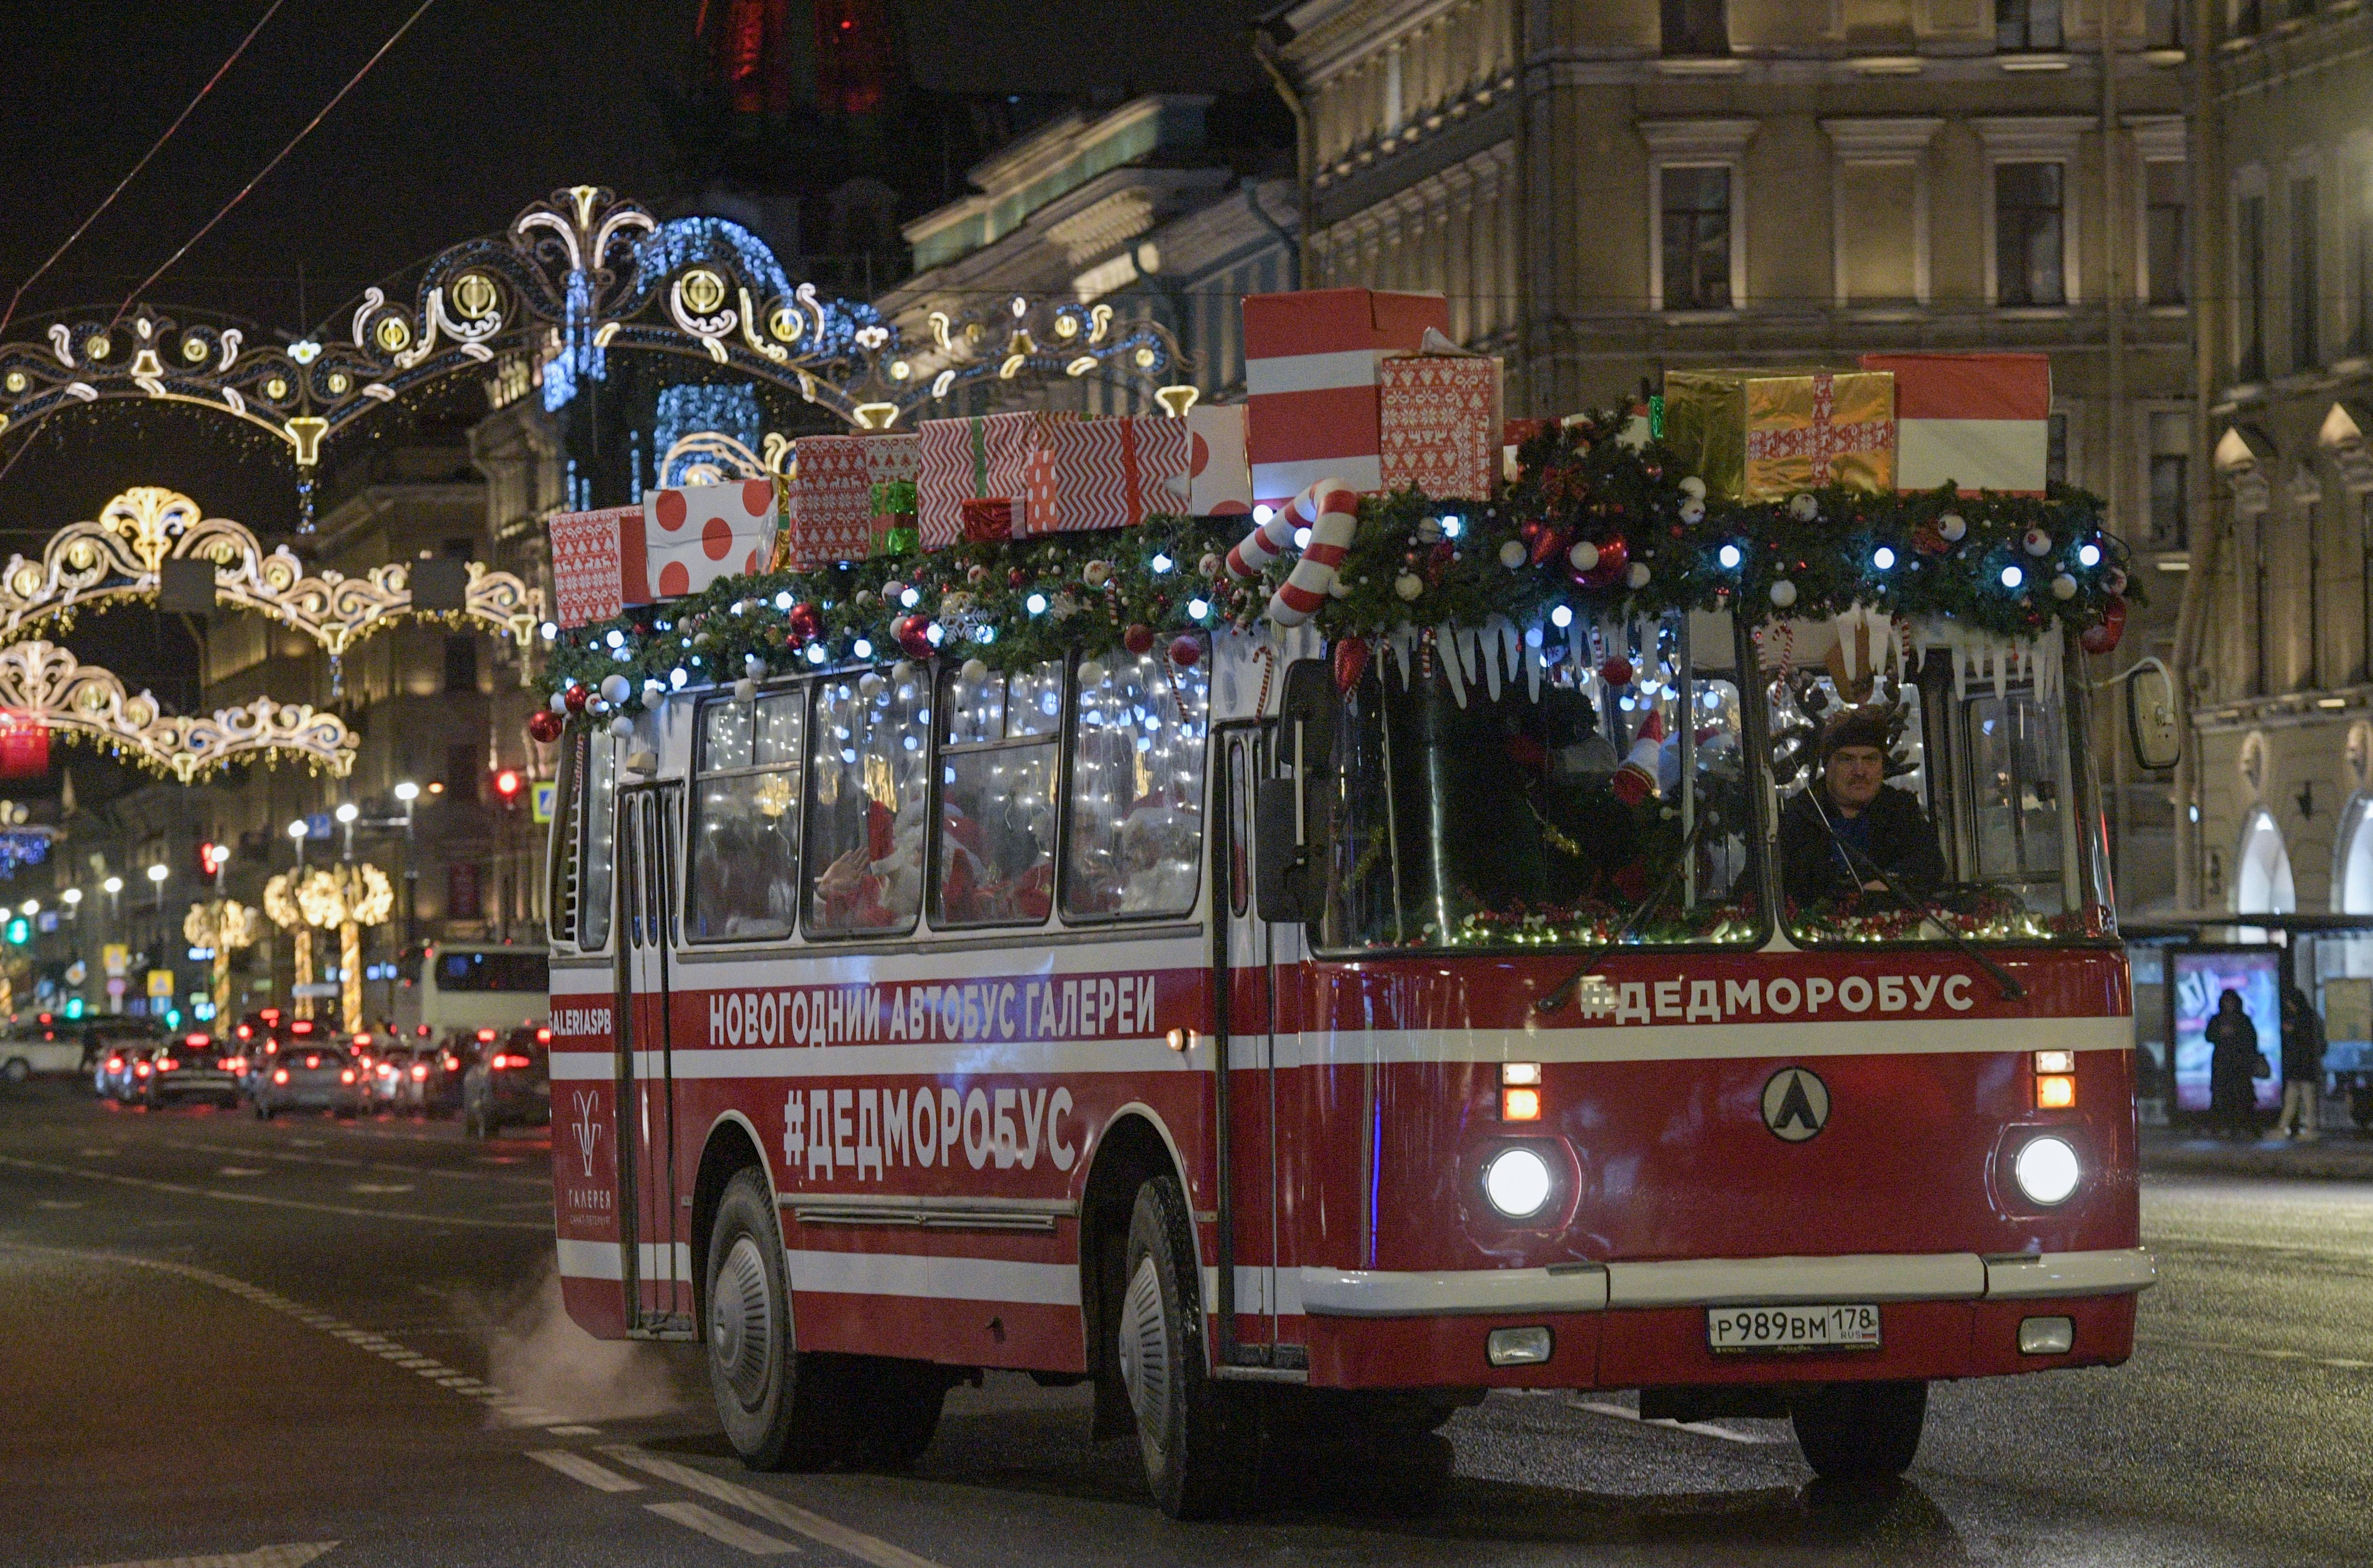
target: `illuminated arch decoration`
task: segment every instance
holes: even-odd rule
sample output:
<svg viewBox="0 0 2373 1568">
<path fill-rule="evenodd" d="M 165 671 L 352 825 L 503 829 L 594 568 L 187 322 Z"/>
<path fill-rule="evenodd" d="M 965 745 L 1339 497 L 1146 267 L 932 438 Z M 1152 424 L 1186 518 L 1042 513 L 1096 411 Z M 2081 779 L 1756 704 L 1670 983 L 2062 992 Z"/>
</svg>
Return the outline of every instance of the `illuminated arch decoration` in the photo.
<svg viewBox="0 0 2373 1568">
<path fill-rule="evenodd" d="M 60 410 L 108 400 L 172 401 L 214 409 L 271 431 L 288 444 L 307 487 L 323 441 L 377 408 L 454 373 L 509 373 L 524 362 L 548 409 L 563 407 L 585 381 L 606 379 L 606 355 L 621 348 L 676 355 L 794 392 L 859 427 L 883 428 L 920 416 L 974 383 L 1081 377 L 1092 372 L 1174 395 L 1186 366 L 1171 333 L 1157 322 L 1116 320 L 1108 305 L 1011 297 L 956 316 L 932 314 L 929 343 L 910 347 L 870 303 L 820 298 L 812 283 L 794 283 L 754 233 L 723 217 L 661 219 L 606 189 L 580 184 L 524 208 L 504 234 L 457 243 L 425 263 L 407 304 L 375 285 L 331 320 L 334 330 L 280 345 L 228 318 L 174 318 L 143 306 L 120 319 L 53 322 L 42 341 L 0 345 L 0 430 L 26 427 Z"/>
<path fill-rule="evenodd" d="M 769 431 L 764 440 L 764 454 L 755 453 L 736 437 L 717 430 L 689 433 L 673 443 L 660 458 L 657 470 L 661 486 L 670 487 L 717 484 L 738 480 L 788 475 L 791 467 L 792 446 L 788 438 Z"/>
<path fill-rule="evenodd" d="M 264 697 L 207 716 L 165 716 L 153 694 L 128 695 L 120 678 L 103 668 L 81 665 L 70 650 L 44 640 L 29 640 L 0 648 L 0 706 L 37 720 L 53 733 L 81 740 L 185 784 L 241 756 L 287 756 L 337 778 L 348 775 L 357 744 L 342 720 L 307 705 L 285 706 Z"/>
<path fill-rule="evenodd" d="M 53 619 L 70 619 L 76 610 L 121 599 L 156 600 L 167 559 L 211 561 L 218 602 L 265 614 L 311 638 L 336 661 L 358 641 L 396 619 L 412 614 L 477 622 L 527 648 L 544 616 L 542 593 L 515 576 L 470 562 L 464 610 L 415 611 L 405 562 L 384 565 L 357 578 L 326 569 L 315 574 L 284 545 L 267 552 L 251 531 L 229 519 L 204 518 L 195 500 L 162 486 L 135 486 L 109 500 L 97 520 L 70 524 L 51 537 L 38 561 L 13 555 L 0 572 L 0 644 L 18 640 Z"/>
</svg>

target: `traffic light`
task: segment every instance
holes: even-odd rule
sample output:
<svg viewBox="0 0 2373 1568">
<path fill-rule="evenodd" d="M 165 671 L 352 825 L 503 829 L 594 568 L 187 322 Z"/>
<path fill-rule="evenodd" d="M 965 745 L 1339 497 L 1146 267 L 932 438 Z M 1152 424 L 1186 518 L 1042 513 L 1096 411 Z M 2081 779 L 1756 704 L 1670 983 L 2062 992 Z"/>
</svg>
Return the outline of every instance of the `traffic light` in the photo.
<svg viewBox="0 0 2373 1568">
<path fill-rule="evenodd" d="M 495 774 L 493 781 L 495 790 L 501 803 L 508 806 L 515 802 L 521 789 L 521 778 L 515 769 L 502 768 Z"/>
<path fill-rule="evenodd" d="M 8 944 L 20 946 L 29 942 L 31 932 L 30 920 L 20 915 L 9 918 L 5 928 L 5 938 Z"/>
<path fill-rule="evenodd" d="M 216 876 L 232 857 L 233 851 L 228 844 L 210 842 L 202 842 L 198 848 L 199 867 L 202 876 L 210 879 Z"/>
</svg>

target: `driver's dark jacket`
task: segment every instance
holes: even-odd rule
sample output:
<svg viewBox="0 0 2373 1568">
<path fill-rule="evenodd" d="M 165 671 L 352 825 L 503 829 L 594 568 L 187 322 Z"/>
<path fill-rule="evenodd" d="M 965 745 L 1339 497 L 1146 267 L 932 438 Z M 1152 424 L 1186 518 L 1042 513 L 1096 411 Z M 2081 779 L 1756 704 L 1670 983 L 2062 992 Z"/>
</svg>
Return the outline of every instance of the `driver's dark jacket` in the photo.
<svg viewBox="0 0 2373 1568">
<path fill-rule="evenodd" d="M 1935 829 L 1914 798 L 1903 790 L 1883 787 L 1861 816 L 1868 825 L 1868 848 L 1855 850 L 1856 863 L 1850 867 L 1847 854 L 1823 823 L 1823 806 L 1841 826 L 1846 821 L 1831 801 L 1814 797 L 1826 787 L 1818 778 L 1811 786 L 1789 801 L 1780 815 L 1779 849 L 1783 892 L 1798 904 L 1857 894 L 1865 881 L 1876 880 L 1865 860 L 1886 870 L 1914 897 L 1926 897 L 1946 881 L 1946 872 Z"/>
</svg>

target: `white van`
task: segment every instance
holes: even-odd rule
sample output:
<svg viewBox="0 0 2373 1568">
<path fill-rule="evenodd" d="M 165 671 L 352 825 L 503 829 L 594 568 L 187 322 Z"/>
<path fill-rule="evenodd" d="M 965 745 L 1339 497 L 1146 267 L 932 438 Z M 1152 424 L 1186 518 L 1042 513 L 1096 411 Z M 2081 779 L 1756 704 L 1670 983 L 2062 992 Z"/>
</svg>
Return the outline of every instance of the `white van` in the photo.
<svg viewBox="0 0 2373 1568">
<path fill-rule="evenodd" d="M 85 1047 L 82 1029 L 55 1015 L 46 1013 L 10 1020 L 0 1042 L 0 1078 L 11 1083 L 21 1082 L 37 1074 L 56 1075 L 78 1072 L 84 1064 Z"/>
</svg>

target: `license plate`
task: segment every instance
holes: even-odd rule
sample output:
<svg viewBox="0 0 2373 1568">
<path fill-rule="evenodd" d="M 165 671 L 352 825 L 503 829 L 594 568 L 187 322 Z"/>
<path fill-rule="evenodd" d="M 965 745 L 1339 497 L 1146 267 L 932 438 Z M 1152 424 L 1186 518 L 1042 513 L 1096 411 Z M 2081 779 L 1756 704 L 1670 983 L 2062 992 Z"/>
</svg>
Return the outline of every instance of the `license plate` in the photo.
<svg viewBox="0 0 2373 1568">
<path fill-rule="evenodd" d="M 1710 1348 L 1716 1352 L 1752 1352 L 1879 1349 L 1881 1344 L 1879 1310 L 1876 1305 L 1840 1305 L 1820 1306 L 1745 1306 L 1708 1308 L 1707 1330 Z"/>
</svg>

